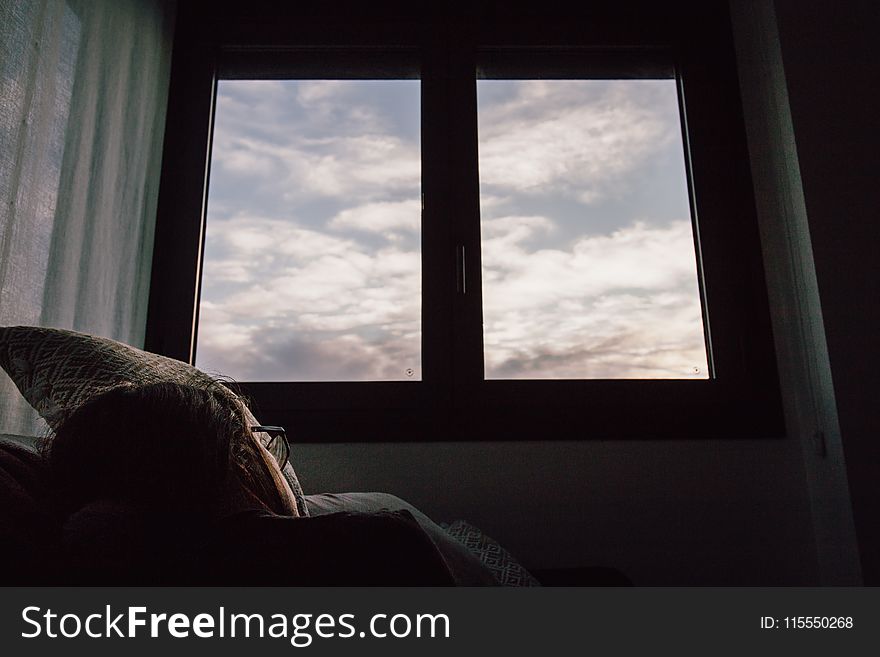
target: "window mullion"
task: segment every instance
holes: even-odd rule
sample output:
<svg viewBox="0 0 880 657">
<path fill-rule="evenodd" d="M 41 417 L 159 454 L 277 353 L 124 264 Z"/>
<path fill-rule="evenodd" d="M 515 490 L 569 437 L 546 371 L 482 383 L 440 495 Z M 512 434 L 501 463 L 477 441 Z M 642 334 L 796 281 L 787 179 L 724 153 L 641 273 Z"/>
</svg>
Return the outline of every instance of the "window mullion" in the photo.
<svg viewBox="0 0 880 657">
<path fill-rule="evenodd" d="M 475 48 L 464 40 L 459 31 L 454 29 L 455 38 L 448 51 L 449 73 L 449 132 L 448 136 L 450 168 L 450 221 L 452 228 L 453 246 L 447 256 L 456 274 L 449 284 L 454 291 L 454 360 L 455 404 L 460 405 L 474 398 L 475 387 L 480 385 L 483 378 L 482 306 L 478 154 L 477 147 L 477 106 L 475 68 Z"/>
<path fill-rule="evenodd" d="M 449 142 L 451 100 L 448 63 L 442 32 L 436 31 L 426 38 L 422 46 L 421 78 L 422 228 L 422 354 L 423 382 L 431 391 L 430 402 L 438 418 L 443 417 L 450 404 L 452 391 L 453 363 L 450 355 L 453 350 L 453 291 L 449 283 L 454 274 L 447 254 L 453 249 L 453 231 L 450 217 L 454 215 Z"/>
<path fill-rule="evenodd" d="M 206 200 L 215 89 L 215 50 L 209 46 L 188 44 L 182 36 L 175 44 L 175 66 L 172 76 L 164 147 L 165 159 L 161 176 L 156 222 L 148 315 L 145 334 L 145 349 L 191 363 L 194 357 L 204 213 Z"/>
</svg>

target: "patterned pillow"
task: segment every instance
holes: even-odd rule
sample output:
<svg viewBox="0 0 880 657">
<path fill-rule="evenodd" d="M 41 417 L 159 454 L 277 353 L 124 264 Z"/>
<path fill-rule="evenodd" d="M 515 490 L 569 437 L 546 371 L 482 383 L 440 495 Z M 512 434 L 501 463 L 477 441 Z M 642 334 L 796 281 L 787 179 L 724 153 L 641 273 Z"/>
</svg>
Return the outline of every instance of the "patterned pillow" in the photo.
<svg viewBox="0 0 880 657">
<path fill-rule="evenodd" d="M 25 398 L 53 428 L 71 411 L 91 397 L 121 384 L 144 384 L 165 381 L 198 384 L 214 381 L 211 377 L 186 363 L 140 350 L 116 341 L 66 330 L 24 326 L 0 327 L 0 366 L 6 371 Z M 307 516 L 308 512 L 302 490 L 292 466 L 288 463 L 283 471 L 294 493 L 300 516 Z M 249 423 L 260 425 L 249 409 L 245 408 Z"/>
<path fill-rule="evenodd" d="M 461 543 L 480 559 L 483 564 L 490 569 L 498 581 L 503 586 L 512 586 L 525 587 L 540 586 L 539 581 L 521 565 L 511 554 L 496 541 L 483 533 L 480 529 L 462 520 L 456 520 L 449 524 L 441 524 L 449 535 Z"/>
</svg>

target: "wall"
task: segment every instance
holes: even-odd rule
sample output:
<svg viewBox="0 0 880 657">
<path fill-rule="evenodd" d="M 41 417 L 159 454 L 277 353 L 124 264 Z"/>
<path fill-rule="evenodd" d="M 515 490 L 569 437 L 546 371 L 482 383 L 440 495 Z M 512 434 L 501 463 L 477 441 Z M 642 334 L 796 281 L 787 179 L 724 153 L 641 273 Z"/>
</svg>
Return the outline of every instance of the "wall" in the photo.
<svg viewBox="0 0 880 657">
<path fill-rule="evenodd" d="M 880 350 L 876 345 L 880 329 L 880 273 L 877 266 L 877 246 L 880 242 L 880 186 L 877 181 L 877 165 L 880 140 L 876 126 L 880 103 L 873 88 L 880 79 L 880 61 L 875 48 L 880 26 L 880 4 L 866 0 L 832 4 L 809 0 L 776 0 L 776 9 L 805 199 L 835 389 L 841 434 L 865 585 L 880 585 L 880 508 L 878 490 L 880 479 L 880 415 L 877 411 L 877 394 L 880 389 Z"/>
<path fill-rule="evenodd" d="M 294 445 L 295 464 L 306 492 L 364 490 L 383 490 L 402 496 L 437 520 L 467 519 L 501 542 L 527 565 L 537 568 L 600 565 L 618 567 L 638 585 L 791 585 L 815 582 L 809 505 L 803 494 L 804 484 L 799 447 L 794 441 L 779 439 L 728 441 L 614 441 L 518 443 L 373 444 Z"/>
</svg>

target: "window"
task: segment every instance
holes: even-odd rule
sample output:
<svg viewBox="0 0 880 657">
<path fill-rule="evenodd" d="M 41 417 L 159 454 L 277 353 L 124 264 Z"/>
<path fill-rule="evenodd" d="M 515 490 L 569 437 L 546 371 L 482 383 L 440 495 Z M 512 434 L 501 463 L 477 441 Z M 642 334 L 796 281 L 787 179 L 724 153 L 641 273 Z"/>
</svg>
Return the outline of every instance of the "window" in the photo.
<svg viewBox="0 0 880 657">
<path fill-rule="evenodd" d="M 362 381 L 421 380 L 421 211 L 419 131 L 419 85 L 417 80 L 220 80 L 217 91 L 195 365 L 207 371 L 217 371 L 241 381 Z"/>
<path fill-rule="evenodd" d="M 269 2 L 261 11 L 216 12 L 207 22 L 194 4 L 183 4 L 177 30 L 146 347 L 237 378 L 263 414 L 297 428 L 301 440 L 446 440 L 781 435 L 780 405 L 749 175 L 726 17 L 719 9 L 646 11 L 634 22 L 624 7 L 553 16 L 529 9 L 495 18 L 440 9 L 434 16 L 381 5 L 373 14 L 342 4 L 336 12 L 305 15 Z"/>
<path fill-rule="evenodd" d="M 485 378 L 491 379 L 707 379 L 709 374 L 676 82 L 672 79 L 571 80 L 567 79 L 513 80 L 482 79 L 478 81 L 478 111 Z"/>
</svg>

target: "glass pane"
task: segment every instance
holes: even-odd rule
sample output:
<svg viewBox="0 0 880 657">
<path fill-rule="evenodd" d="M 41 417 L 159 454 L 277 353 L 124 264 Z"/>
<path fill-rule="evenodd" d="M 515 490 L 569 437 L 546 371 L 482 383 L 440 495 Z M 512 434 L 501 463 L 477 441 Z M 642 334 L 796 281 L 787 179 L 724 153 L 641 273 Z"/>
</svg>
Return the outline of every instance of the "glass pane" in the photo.
<svg viewBox="0 0 880 657">
<path fill-rule="evenodd" d="M 223 80 L 218 86 L 205 242 L 196 363 L 198 367 L 243 381 L 316 381 L 417 380 L 421 378 L 420 127 L 418 80 Z"/>
<path fill-rule="evenodd" d="M 488 379 L 590 379 L 709 378 L 675 80 L 479 80 L 478 87 L 485 372 Z"/>
</svg>

